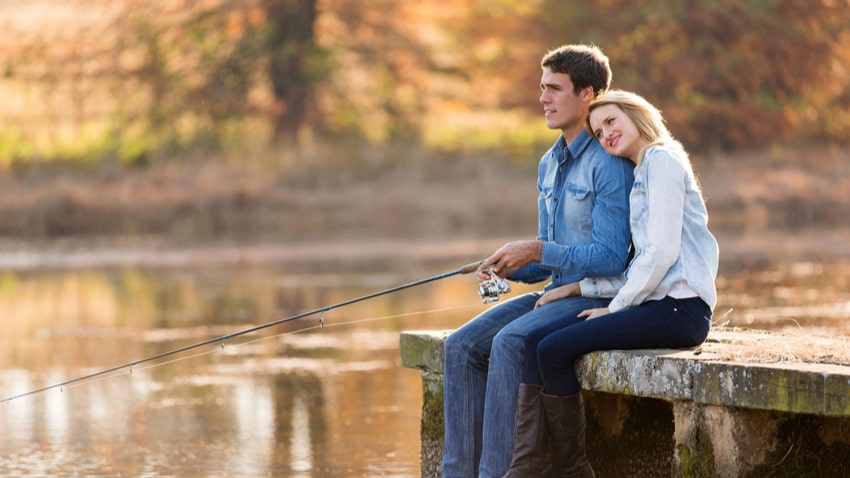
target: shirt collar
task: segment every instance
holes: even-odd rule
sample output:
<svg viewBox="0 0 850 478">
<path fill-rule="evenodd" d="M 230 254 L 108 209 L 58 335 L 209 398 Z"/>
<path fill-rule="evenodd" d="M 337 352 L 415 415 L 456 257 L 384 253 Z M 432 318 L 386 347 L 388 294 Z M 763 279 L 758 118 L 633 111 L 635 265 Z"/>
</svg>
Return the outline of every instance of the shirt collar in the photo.
<svg viewBox="0 0 850 478">
<path fill-rule="evenodd" d="M 567 158 L 566 151 L 574 158 L 578 158 L 591 143 L 594 140 L 586 130 L 582 129 L 580 133 L 571 143 L 567 144 L 565 138 L 561 135 L 556 144 L 557 156 L 561 162 Z"/>
</svg>

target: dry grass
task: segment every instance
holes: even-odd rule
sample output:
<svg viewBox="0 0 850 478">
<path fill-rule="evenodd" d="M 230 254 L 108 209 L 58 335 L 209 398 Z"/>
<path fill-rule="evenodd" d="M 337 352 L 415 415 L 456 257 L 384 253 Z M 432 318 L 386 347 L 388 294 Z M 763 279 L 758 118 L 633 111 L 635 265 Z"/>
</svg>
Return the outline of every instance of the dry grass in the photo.
<svg viewBox="0 0 850 478">
<path fill-rule="evenodd" d="M 755 229 L 767 227 L 804 227 L 819 223 L 836 224 L 850 224 L 850 214 L 847 206 L 850 202 L 850 149 L 834 147 L 816 147 L 805 149 L 792 149 L 716 155 L 708 160 L 696 160 L 695 169 L 701 180 L 712 216 L 712 223 L 716 226 Z"/>
<path fill-rule="evenodd" d="M 704 353 L 710 353 L 713 359 L 728 361 L 750 363 L 811 363 L 850 366 L 850 337 L 842 336 L 825 336 L 806 333 L 794 334 L 770 332 L 748 329 L 719 327 L 713 329 L 711 335 L 701 349 Z"/>
<path fill-rule="evenodd" d="M 55 171 L 0 175 L 0 235 L 24 240 L 76 236 L 152 235 L 202 241 L 212 237 L 269 237 L 290 241 L 343 239 L 497 236 L 526 236 L 536 231 L 535 192 L 536 156 L 524 164 L 492 157 L 433 158 L 422 153 L 374 151 L 328 148 L 320 157 L 298 158 L 272 167 L 259 161 L 190 161 L 164 164 L 142 170 L 107 168 L 95 172 L 66 174 Z M 735 230 L 775 227 L 808 227 L 819 224 L 850 224 L 850 151 L 834 149 L 805 155 L 788 152 L 727 155 L 693 159 L 707 198 L 713 228 Z"/>
</svg>

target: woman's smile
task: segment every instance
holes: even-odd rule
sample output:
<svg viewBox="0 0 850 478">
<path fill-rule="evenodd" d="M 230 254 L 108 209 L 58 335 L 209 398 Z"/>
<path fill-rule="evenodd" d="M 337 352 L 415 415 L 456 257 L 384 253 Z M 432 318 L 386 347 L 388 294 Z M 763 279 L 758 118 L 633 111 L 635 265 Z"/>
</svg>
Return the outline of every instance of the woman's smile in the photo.
<svg viewBox="0 0 850 478">
<path fill-rule="evenodd" d="M 589 123 L 595 136 L 601 143 L 603 147 L 609 154 L 626 158 L 636 162 L 636 157 L 640 149 L 646 142 L 641 136 L 632 120 L 619 106 L 611 104 L 604 104 L 590 111 Z"/>
</svg>

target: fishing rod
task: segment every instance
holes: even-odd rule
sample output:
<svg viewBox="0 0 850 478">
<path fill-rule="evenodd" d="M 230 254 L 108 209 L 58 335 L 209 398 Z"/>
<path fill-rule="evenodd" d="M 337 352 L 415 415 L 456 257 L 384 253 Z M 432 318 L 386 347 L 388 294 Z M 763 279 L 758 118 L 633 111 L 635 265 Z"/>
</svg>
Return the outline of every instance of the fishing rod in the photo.
<svg viewBox="0 0 850 478">
<path fill-rule="evenodd" d="M 215 343 L 223 343 L 227 340 L 252 333 L 257 331 L 300 319 L 317 314 L 321 314 L 319 326 L 324 327 L 323 317 L 325 312 L 348 305 L 450 277 L 475 272 L 483 260 L 465 265 L 455 270 L 443 273 L 351 299 L 338 303 L 269 322 L 233 333 L 224 335 L 188 345 L 131 362 L 116 366 L 83 376 L 44 387 L 0 400 L 0 404 L 57 388 L 63 388 L 69 385 L 88 380 L 125 369 L 131 369 L 138 365 L 170 356 Z M 500 294 L 510 292 L 510 288 L 507 282 L 489 271 L 491 279 L 485 281 L 480 284 L 478 293 L 484 303 L 488 303 L 497 300 Z"/>
</svg>

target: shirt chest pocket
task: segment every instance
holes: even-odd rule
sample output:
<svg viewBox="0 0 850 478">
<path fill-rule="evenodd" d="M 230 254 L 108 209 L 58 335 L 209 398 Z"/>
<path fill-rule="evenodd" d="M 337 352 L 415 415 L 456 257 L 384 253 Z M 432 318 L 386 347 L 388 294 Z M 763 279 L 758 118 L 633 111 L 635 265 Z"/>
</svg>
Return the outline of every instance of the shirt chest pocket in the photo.
<svg viewBox="0 0 850 478">
<path fill-rule="evenodd" d="M 571 227 L 583 230 L 590 230 L 593 226 L 593 221 L 592 214 L 594 201 L 590 189 L 571 183 L 567 183 L 563 190 L 563 194 L 560 200 L 561 204 L 557 205 L 557 209 L 559 218 Z"/>
</svg>

